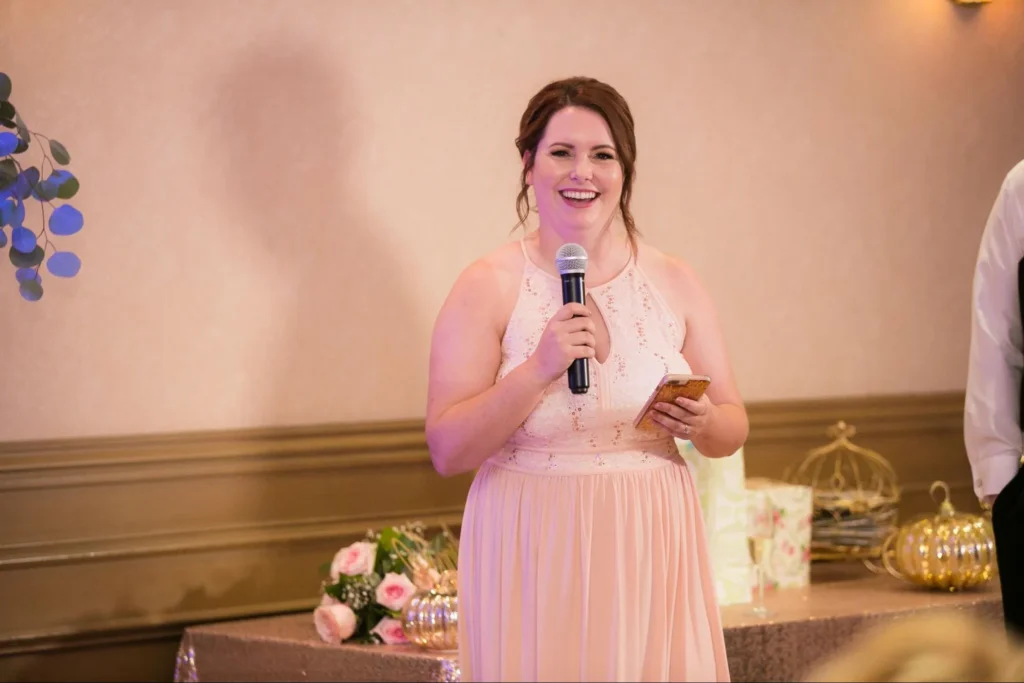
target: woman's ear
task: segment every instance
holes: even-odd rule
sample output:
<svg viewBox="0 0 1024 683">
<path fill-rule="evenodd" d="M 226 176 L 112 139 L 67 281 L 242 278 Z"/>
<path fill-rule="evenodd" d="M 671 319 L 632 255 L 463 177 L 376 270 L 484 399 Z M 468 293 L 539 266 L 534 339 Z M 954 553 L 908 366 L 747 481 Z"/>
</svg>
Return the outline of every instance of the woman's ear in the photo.
<svg viewBox="0 0 1024 683">
<path fill-rule="evenodd" d="M 530 165 L 531 153 L 527 151 L 523 153 L 522 159 L 524 167 L 529 169 L 526 172 L 525 178 L 525 182 L 527 186 L 532 186 L 532 166 Z"/>
</svg>

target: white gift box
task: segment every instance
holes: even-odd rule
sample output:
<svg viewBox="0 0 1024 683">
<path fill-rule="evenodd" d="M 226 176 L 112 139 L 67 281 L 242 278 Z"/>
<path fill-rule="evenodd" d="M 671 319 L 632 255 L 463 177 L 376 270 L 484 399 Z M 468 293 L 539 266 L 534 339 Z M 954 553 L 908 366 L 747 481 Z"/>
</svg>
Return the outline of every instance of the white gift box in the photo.
<svg viewBox="0 0 1024 683">
<path fill-rule="evenodd" d="M 771 538 L 772 542 L 764 564 L 766 588 L 772 590 L 801 587 L 810 584 L 810 559 L 811 525 L 813 506 L 813 491 L 811 487 L 762 478 L 752 478 L 747 481 L 748 500 L 753 533 Z"/>
<path fill-rule="evenodd" d="M 689 441 L 675 439 L 681 455 L 688 464 L 697 488 L 703 515 L 717 598 L 719 606 L 752 602 L 750 579 L 753 567 L 748 544 L 748 517 L 749 513 L 743 448 L 730 456 L 722 458 L 708 458 L 701 455 Z"/>
</svg>

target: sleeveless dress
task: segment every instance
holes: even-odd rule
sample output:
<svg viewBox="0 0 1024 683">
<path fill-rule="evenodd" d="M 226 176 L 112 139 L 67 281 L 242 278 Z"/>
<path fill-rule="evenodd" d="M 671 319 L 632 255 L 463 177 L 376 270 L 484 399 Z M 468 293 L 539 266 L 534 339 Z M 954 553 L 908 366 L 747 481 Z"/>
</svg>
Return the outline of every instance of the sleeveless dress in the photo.
<svg viewBox="0 0 1024 683">
<path fill-rule="evenodd" d="M 590 392 L 572 395 L 565 379 L 555 381 L 505 446 L 482 465 L 472 483 L 465 508 L 459 556 L 460 664 L 462 681 L 729 681 L 729 671 L 699 502 L 693 479 L 672 437 L 632 429 L 633 420 L 664 373 L 688 373 L 690 369 L 681 352 L 685 330 L 634 259 L 612 281 L 587 290 L 607 324 L 611 351 L 603 364 L 590 359 Z M 549 319 L 562 304 L 561 280 L 533 265 L 524 247 L 525 264 L 518 298 L 503 339 L 499 379 L 530 357 Z"/>
</svg>

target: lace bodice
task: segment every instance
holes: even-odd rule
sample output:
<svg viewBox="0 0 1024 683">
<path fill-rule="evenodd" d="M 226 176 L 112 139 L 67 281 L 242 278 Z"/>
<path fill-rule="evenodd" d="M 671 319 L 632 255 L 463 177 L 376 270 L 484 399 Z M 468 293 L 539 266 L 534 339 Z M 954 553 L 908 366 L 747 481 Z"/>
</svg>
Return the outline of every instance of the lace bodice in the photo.
<svg viewBox="0 0 1024 683">
<path fill-rule="evenodd" d="M 609 354 L 604 363 L 590 360 L 590 389 L 585 395 L 572 394 L 564 377 L 552 383 L 535 409 L 513 435 L 504 449 L 491 460 L 513 465 L 528 452 L 533 460 L 539 452 L 553 464 L 568 455 L 571 462 L 580 462 L 578 456 L 589 455 L 585 462 L 613 468 L 620 455 L 643 453 L 677 454 L 673 440 L 663 433 L 639 432 L 632 427 L 633 420 L 665 373 L 690 373 L 690 368 L 680 351 L 686 330 L 634 259 L 615 278 L 597 287 L 586 289 L 606 323 L 610 340 Z M 533 353 L 551 316 L 562 306 L 561 278 L 540 269 L 530 259 L 524 247 L 525 265 L 518 299 L 502 339 L 502 357 L 498 377 L 504 377 Z"/>
</svg>

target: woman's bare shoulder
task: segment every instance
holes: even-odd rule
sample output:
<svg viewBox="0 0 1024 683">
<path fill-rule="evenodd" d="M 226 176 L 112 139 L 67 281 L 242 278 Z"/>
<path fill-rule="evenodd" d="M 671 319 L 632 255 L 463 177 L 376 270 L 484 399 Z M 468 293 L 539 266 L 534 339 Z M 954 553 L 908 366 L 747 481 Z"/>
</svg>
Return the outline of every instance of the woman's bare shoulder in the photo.
<svg viewBox="0 0 1024 683">
<path fill-rule="evenodd" d="M 518 243 L 510 242 L 501 246 L 471 262 L 460 275 L 457 285 L 488 288 L 490 294 L 501 293 L 520 280 L 524 265 L 524 259 L 522 251 Z"/>
<path fill-rule="evenodd" d="M 670 288 L 686 290 L 698 285 L 696 273 L 693 268 L 687 261 L 680 257 L 666 253 L 642 241 L 639 245 L 638 261 L 649 275 Z"/>
<path fill-rule="evenodd" d="M 521 276 L 524 265 L 524 256 L 522 247 L 518 241 L 512 241 L 503 244 L 489 253 L 481 257 L 477 262 L 484 264 L 501 277 L 512 277 L 516 279 Z"/>
<path fill-rule="evenodd" d="M 481 315 L 494 316 L 495 323 L 505 319 L 515 304 L 524 265 L 523 253 L 518 243 L 513 242 L 503 245 L 471 262 L 460 274 L 454 284 L 446 302 L 446 307 L 453 306 L 474 317 Z"/>
</svg>

